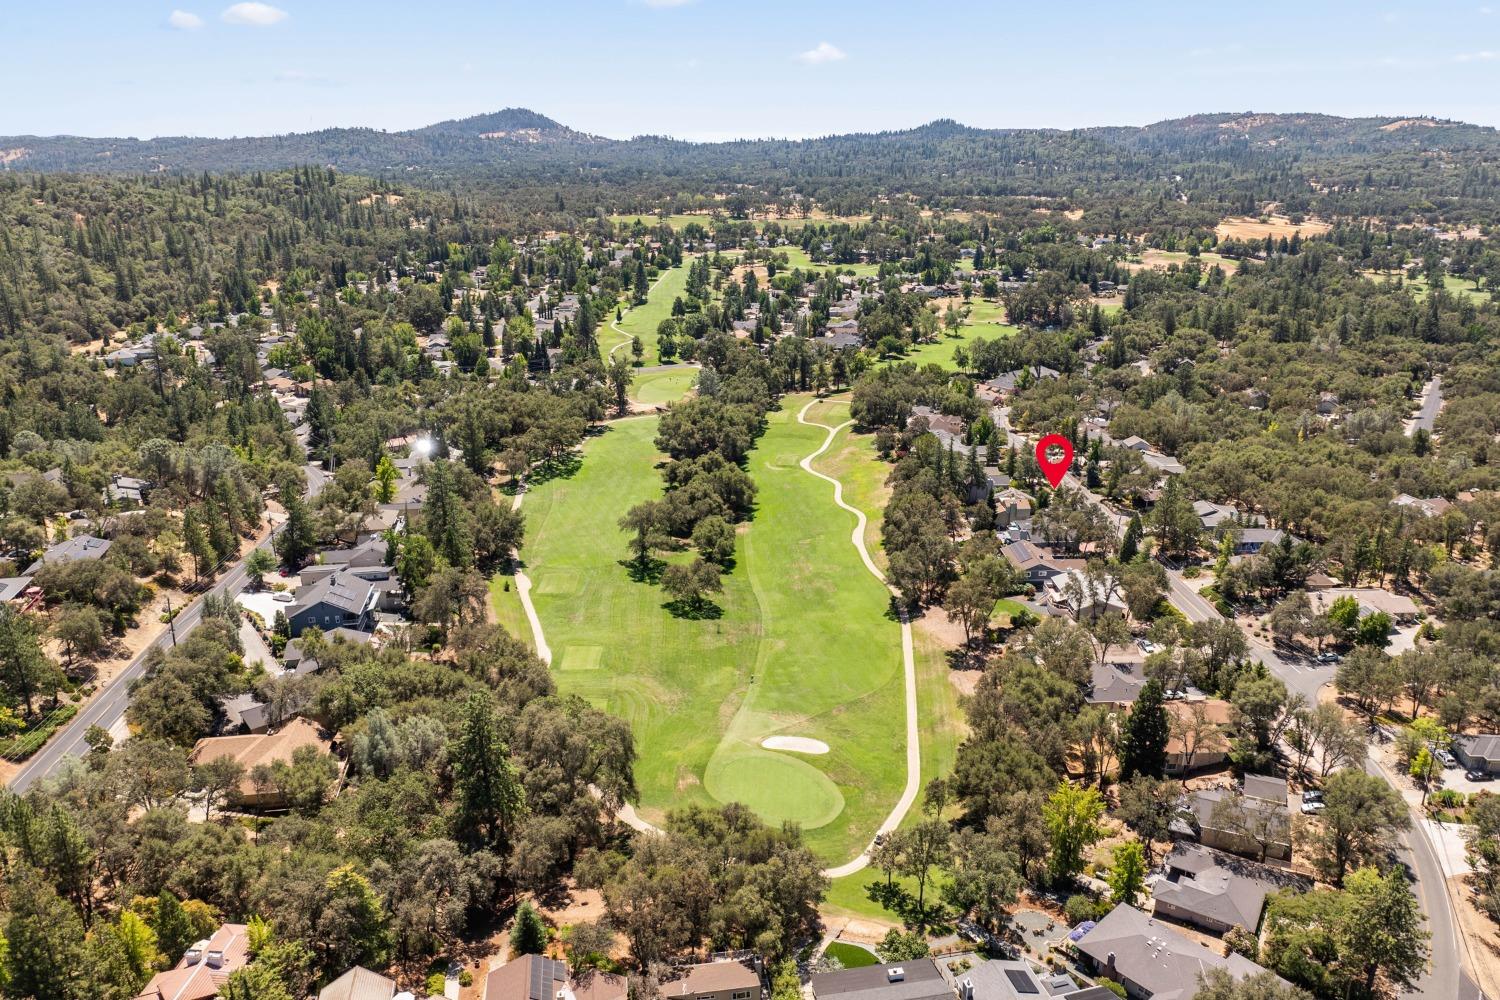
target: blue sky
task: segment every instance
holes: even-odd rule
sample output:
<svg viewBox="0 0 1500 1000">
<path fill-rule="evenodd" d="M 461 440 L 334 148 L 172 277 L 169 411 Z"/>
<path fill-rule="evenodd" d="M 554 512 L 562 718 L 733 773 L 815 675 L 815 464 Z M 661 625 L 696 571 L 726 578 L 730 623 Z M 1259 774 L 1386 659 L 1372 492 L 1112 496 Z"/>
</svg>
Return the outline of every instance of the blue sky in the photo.
<svg viewBox="0 0 1500 1000">
<path fill-rule="evenodd" d="M 908 127 L 943 116 L 984 127 L 1130 125 L 1210 111 L 1318 111 L 1350 115 L 1434 115 L 1500 126 L 1500 1 L 1360 3 L 1323 0 L 1237 2 L 921 2 L 784 0 L 453 0 L 269 0 L 263 3 L 193 0 L 1 0 L 0 134 L 165 135 L 259 135 L 352 124 L 397 130 L 511 106 L 526 106 L 581 130 L 618 138 L 650 132 L 692 139 L 808 135 Z"/>
</svg>

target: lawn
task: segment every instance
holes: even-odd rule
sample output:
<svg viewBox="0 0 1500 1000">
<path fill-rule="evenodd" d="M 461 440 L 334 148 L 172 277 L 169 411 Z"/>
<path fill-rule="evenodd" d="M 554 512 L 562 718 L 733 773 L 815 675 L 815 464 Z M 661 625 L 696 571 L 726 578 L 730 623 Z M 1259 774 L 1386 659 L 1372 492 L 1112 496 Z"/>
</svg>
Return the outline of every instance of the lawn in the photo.
<svg viewBox="0 0 1500 1000">
<path fill-rule="evenodd" d="M 835 264 L 814 262 L 804 250 L 797 246 L 773 247 L 773 253 L 783 253 L 787 255 L 789 267 L 820 271 L 835 267 L 841 274 L 850 272 L 859 277 L 878 275 L 879 264 L 867 263 Z"/>
<path fill-rule="evenodd" d="M 858 968 L 878 964 L 879 959 L 873 952 L 859 945 L 841 941 L 834 941 L 826 948 L 825 955 L 830 958 L 837 959 L 845 969 Z"/>
<path fill-rule="evenodd" d="M 640 403 L 653 404 L 664 404 L 683 398 L 694 385 L 698 372 L 697 368 L 685 367 L 670 370 L 647 372 L 637 372 L 629 392 L 630 397 Z"/>
<path fill-rule="evenodd" d="M 657 328 L 661 321 L 670 317 L 674 300 L 685 293 L 690 257 L 684 257 L 682 265 L 667 270 L 654 279 L 648 293 L 647 302 L 626 311 L 618 323 L 611 320 L 601 332 L 600 341 L 602 351 L 606 356 L 619 345 L 628 345 L 632 337 L 640 337 L 643 348 L 642 365 L 654 366 L 660 363 L 657 351 Z M 620 346 L 619 350 L 629 352 L 629 346 Z"/>
<path fill-rule="evenodd" d="M 534 646 L 531 630 L 525 615 L 516 586 L 514 576 L 507 574 L 498 574 L 491 578 L 489 586 L 491 607 L 493 608 L 495 619 L 509 633 L 529 646 Z"/>
<path fill-rule="evenodd" d="M 1453 275 L 1444 275 L 1444 288 L 1452 295 L 1459 298 L 1467 297 L 1477 305 L 1491 301 L 1491 294 L 1487 291 L 1475 288 L 1471 280 Z M 1429 285 L 1425 279 L 1406 279 L 1405 284 L 1414 291 L 1419 301 L 1425 299 L 1429 291 Z"/>
<path fill-rule="evenodd" d="M 914 661 L 917 671 L 918 708 L 922 737 L 922 782 L 951 773 L 964 730 L 958 692 L 950 680 L 946 645 L 919 624 L 913 628 Z M 840 431 L 831 446 L 814 464 L 814 469 L 841 480 L 845 502 L 867 513 L 866 545 L 877 565 L 884 569 L 887 561 L 879 544 L 880 518 L 891 492 L 884 482 L 890 469 L 875 453 L 873 435 L 852 433 L 852 427 Z M 865 885 L 882 876 L 876 869 L 868 869 L 834 881 L 825 907 L 834 913 L 898 922 L 899 917 L 867 899 Z M 833 427 L 848 419 L 848 397 L 832 397 L 809 410 L 807 418 Z M 920 810 L 914 807 L 902 825 L 907 827 L 921 818 Z M 915 893 L 914 880 L 908 887 Z"/>
<path fill-rule="evenodd" d="M 759 488 L 757 518 L 739 533 L 735 565 L 716 600 L 721 616 L 690 621 L 671 616 L 658 586 L 630 579 L 625 538 L 612 525 L 625 508 L 661 493 L 653 445 L 656 417 L 617 422 L 586 445 L 582 466 L 573 476 L 539 485 L 527 498 L 525 560 L 535 585 L 533 597 L 557 661 L 556 679 L 562 692 L 579 694 L 632 723 L 639 757 L 636 770 L 643 815 L 658 821 L 666 809 L 694 802 L 743 801 L 772 823 L 802 822 L 810 846 L 829 862 L 843 862 L 859 851 L 894 803 L 905 781 L 899 625 L 886 617 L 887 591 L 866 572 L 848 538 L 854 517 L 834 506 L 829 485 L 807 474 L 796 463 L 820 445 L 825 432 L 794 420 L 806 397 L 788 397 L 750 458 L 749 469 Z M 765 750 L 761 740 L 775 734 L 809 736 L 829 744 L 829 754 L 812 756 Z"/>
</svg>

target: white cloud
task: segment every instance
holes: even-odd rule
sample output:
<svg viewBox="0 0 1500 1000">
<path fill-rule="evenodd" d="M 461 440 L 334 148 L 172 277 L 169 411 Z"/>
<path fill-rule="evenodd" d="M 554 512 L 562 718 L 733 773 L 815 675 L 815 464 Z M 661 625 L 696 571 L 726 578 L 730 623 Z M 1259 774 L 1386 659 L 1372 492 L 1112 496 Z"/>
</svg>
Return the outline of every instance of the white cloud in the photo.
<svg viewBox="0 0 1500 1000">
<path fill-rule="evenodd" d="M 204 20 L 194 13 L 173 9 L 167 20 L 169 25 L 175 29 L 187 31 L 197 30 L 204 26 Z"/>
<path fill-rule="evenodd" d="M 1493 14 L 1494 11 L 1492 7 L 1488 6 L 1482 6 L 1477 9 L 1478 14 L 1487 16 Z"/>
<path fill-rule="evenodd" d="M 1464 63 L 1482 61 L 1490 61 L 1500 57 L 1500 53 L 1489 50 L 1483 50 L 1475 52 L 1458 54 L 1453 57 L 1453 61 L 1460 63 Z"/>
<path fill-rule="evenodd" d="M 802 62 L 809 65 L 817 65 L 844 60 L 848 57 L 842 50 L 826 41 L 822 41 L 814 48 L 801 53 L 796 57 Z"/>
<path fill-rule="evenodd" d="M 230 6 L 222 12 L 221 19 L 227 23 L 263 27 L 275 25 L 289 16 L 286 11 L 265 3 L 257 2 L 242 2 Z"/>
</svg>

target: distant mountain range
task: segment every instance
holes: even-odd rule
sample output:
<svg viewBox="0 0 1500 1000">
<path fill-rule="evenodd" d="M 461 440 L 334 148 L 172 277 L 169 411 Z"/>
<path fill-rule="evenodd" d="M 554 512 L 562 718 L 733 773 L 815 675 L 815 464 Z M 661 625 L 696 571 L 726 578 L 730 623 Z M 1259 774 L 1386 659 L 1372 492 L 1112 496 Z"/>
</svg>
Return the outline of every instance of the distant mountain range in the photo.
<svg viewBox="0 0 1500 1000">
<path fill-rule="evenodd" d="M 154 139 L 16 136 L 0 137 L 0 170 L 141 173 L 164 171 L 270 170 L 311 163 L 353 172 L 380 173 L 415 170 L 443 174 L 493 169 L 569 166 L 672 172 L 674 162 L 686 161 L 701 169 L 727 169 L 754 160 L 791 169 L 816 161 L 822 171 L 826 157 L 875 157 L 897 162 L 908 156 L 936 156 L 960 167 L 978 157 L 1019 164 L 1054 147 L 1075 154 L 1133 159 L 1319 158 L 1403 151 L 1500 151 L 1500 136 L 1495 129 L 1431 118 L 1344 118 L 1315 114 L 1202 114 L 1140 127 L 1107 127 L 1076 130 L 1018 129 L 985 130 L 942 119 L 911 130 L 833 136 L 804 140 L 758 139 L 719 143 L 689 143 L 655 135 L 616 141 L 579 132 L 528 109 L 513 108 L 396 133 L 364 128 L 334 128 L 308 133 L 224 139 L 167 136 Z"/>
</svg>

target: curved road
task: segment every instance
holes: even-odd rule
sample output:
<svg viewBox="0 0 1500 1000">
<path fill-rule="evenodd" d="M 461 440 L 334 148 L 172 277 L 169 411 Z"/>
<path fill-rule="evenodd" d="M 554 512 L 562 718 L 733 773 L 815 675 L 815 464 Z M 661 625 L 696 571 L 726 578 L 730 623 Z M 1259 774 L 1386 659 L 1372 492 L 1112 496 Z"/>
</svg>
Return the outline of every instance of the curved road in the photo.
<svg viewBox="0 0 1500 1000">
<path fill-rule="evenodd" d="M 901 622 L 903 664 L 904 668 L 907 780 L 900 799 L 876 832 L 875 838 L 889 834 L 900 826 L 920 792 L 920 730 L 918 718 L 916 680 L 912 634 L 909 619 L 903 614 Z M 887 582 L 885 576 L 871 558 L 864 541 L 867 518 L 864 512 L 843 501 L 841 481 L 812 469 L 810 464 L 830 448 L 836 433 L 852 421 L 831 428 L 806 419 L 806 413 L 819 399 L 813 399 L 796 415 L 799 423 L 828 430 L 824 442 L 798 464 L 806 472 L 833 485 L 835 504 L 855 515 L 856 523 L 851 540 L 867 570 L 894 594 L 899 595 Z M 541 622 L 531 599 L 531 582 L 518 564 L 516 572 L 517 591 L 532 632 L 533 642 L 539 657 L 550 665 L 552 657 Z M 873 839 L 858 856 L 843 864 L 823 870 L 822 874 L 831 879 L 853 874 L 868 866 Z M 633 829 L 642 832 L 660 832 L 658 828 L 641 818 L 629 802 L 617 812 L 617 818 Z M 520 510 L 524 488 L 512 500 L 513 510 Z"/>
</svg>

